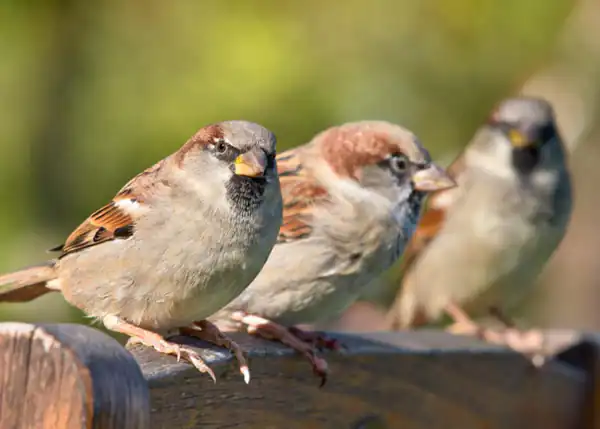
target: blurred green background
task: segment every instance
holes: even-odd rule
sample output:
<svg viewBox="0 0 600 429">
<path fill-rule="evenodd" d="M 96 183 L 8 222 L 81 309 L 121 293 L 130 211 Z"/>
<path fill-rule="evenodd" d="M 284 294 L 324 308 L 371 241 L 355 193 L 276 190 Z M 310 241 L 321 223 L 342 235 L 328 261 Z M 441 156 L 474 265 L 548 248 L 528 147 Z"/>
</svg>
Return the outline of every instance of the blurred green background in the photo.
<svg viewBox="0 0 600 429">
<path fill-rule="evenodd" d="M 178 148 L 197 129 L 213 121 L 242 118 L 264 124 L 278 135 L 280 151 L 305 142 L 327 126 L 360 119 L 384 119 L 403 124 L 417 133 L 435 157 L 447 162 L 467 141 L 497 99 L 523 91 L 547 97 L 556 105 L 561 126 L 584 167 L 577 197 L 582 197 L 598 160 L 597 104 L 600 99 L 600 35 L 594 23 L 600 22 L 597 2 L 565 0 L 461 0 L 331 1 L 176 1 L 142 0 L 91 2 L 68 0 L 34 1 L 4 0 L 0 2 L 0 245 L 0 271 L 7 271 L 50 257 L 44 250 L 59 244 L 90 212 L 107 202 L 127 179 Z M 584 221 L 595 227 L 592 213 L 600 206 L 578 206 L 577 222 L 586 232 L 571 240 L 555 272 L 592 273 L 581 281 L 582 303 L 598 301 L 596 263 L 583 261 L 598 243 Z M 79 313 L 65 304 L 60 296 L 47 296 L 27 305 L 0 305 L 0 320 L 81 321 Z M 581 326 L 598 326 L 596 310 L 585 319 L 582 309 L 562 316 L 557 306 L 565 306 L 564 296 L 573 296 L 573 277 L 568 277 L 569 292 L 556 282 L 544 287 L 548 311 L 538 320 Z"/>
</svg>

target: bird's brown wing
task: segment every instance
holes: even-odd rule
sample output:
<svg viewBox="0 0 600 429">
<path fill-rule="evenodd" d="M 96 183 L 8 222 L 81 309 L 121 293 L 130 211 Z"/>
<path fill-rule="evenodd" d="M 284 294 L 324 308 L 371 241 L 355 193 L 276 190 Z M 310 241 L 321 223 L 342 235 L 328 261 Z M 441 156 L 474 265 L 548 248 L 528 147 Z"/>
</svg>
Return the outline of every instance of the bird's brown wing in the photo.
<svg viewBox="0 0 600 429">
<path fill-rule="evenodd" d="M 162 160 L 130 180 L 110 202 L 92 214 L 78 227 L 69 235 L 64 244 L 50 250 L 60 252 L 59 258 L 71 253 L 105 242 L 117 239 L 125 239 L 130 237 L 134 232 L 136 218 L 146 209 L 149 197 L 153 192 L 157 192 L 159 187 L 163 188 L 167 187 L 166 182 L 158 180 L 158 173 L 165 160 Z"/>
<path fill-rule="evenodd" d="M 277 156 L 277 162 L 283 200 L 283 219 L 278 238 L 279 243 L 295 241 L 308 237 L 312 232 L 311 221 L 315 205 L 327 200 L 327 191 L 319 185 L 302 163 L 299 155 L 301 149 L 292 149 Z"/>
</svg>

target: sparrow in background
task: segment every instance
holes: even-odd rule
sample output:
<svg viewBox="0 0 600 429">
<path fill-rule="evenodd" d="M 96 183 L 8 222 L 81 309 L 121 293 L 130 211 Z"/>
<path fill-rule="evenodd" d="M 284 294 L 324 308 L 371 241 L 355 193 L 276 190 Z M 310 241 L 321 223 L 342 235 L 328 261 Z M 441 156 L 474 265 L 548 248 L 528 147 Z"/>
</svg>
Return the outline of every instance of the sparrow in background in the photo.
<svg viewBox="0 0 600 429">
<path fill-rule="evenodd" d="M 177 355 L 189 361 L 200 371 L 209 373 L 214 381 L 215 375 L 193 348 L 170 342 L 164 337 L 172 332 L 190 334 L 231 350 L 236 355 L 245 381 L 249 382 L 249 372 L 241 349 L 205 319 L 239 295 L 252 281 L 262 268 L 276 241 L 282 218 L 282 202 L 275 160 L 276 138 L 270 131 L 257 124 L 244 121 L 226 121 L 202 128 L 176 152 L 138 175 L 124 186 L 110 203 L 95 212 L 68 237 L 65 243 L 53 250 L 60 252 L 59 257 L 44 264 L 0 277 L 0 301 L 18 302 L 27 301 L 51 291 L 60 291 L 69 302 L 90 316 L 101 320 L 108 329 L 125 334 L 162 353 Z"/>
<path fill-rule="evenodd" d="M 457 187 L 432 194 L 425 212 L 403 258 L 404 275 L 399 292 L 389 314 L 389 320 L 394 328 L 405 328 L 436 320 L 445 312 L 455 323 L 450 330 L 457 333 L 480 333 L 488 340 L 506 344 L 526 353 L 535 353 L 543 339 L 541 335 L 504 338 L 491 330 L 482 330 L 472 319 L 492 314 L 510 327 L 514 326 L 506 315 L 519 304 L 530 290 L 543 267 L 563 238 L 572 210 L 572 193 L 564 146 L 556 126 L 552 107 L 543 99 L 520 97 L 505 100 L 499 104 L 487 123 L 479 129 L 468 147 L 448 168 L 448 173 L 459 183 Z"/>
<path fill-rule="evenodd" d="M 334 319 L 355 301 L 366 284 L 392 265 L 402 253 L 418 222 L 422 201 L 426 193 L 455 185 L 442 169 L 432 163 L 429 154 L 413 133 L 399 126 L 384 121 L 364 121 L 333 127 L 317 135 L 310 143 L 280 154 L 277 159 L 284 204 L 283 221 L 276 245 L 264 268 L 251 285 L 239 297 L 209 319 L 224 331 L 247 329 L 251 333 L 282 342 L 306 356 L 324 384 L 327 371 L 326 362 L 315 355 L 315 344 L 333 346 L 318 334 L 297 329 L 294 325 L 315 323 Z"/>
</svg>

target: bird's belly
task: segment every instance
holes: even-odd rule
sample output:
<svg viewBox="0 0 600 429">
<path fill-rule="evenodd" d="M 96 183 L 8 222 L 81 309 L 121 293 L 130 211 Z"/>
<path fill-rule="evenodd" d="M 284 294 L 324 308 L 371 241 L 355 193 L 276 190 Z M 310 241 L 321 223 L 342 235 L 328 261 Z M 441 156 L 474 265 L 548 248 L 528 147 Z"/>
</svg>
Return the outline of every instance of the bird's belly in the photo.
<svg viewBox="0 0 600 429">
<path fill-rule="evenodd" d="M 465 303 L 465 310 L 474 317 L 483 317 L 489 315 L 489 307 L 496 307 L 501 309 L 503 313 L 509 314 L 525 299 L 535 286 L 536 280 L 542 270 L 549 256 L 548 252 L 540 248 L 527 248 L 522 251 L 518 262 L 495 272 L 490 270 L 490 278 L 487 287 L 481 289 L 480 293 L 475 295 L 472 300 Z"/>
<path fill-rule="evenodd" d="M 160 326 L 162 330 L 166 326 L 172 327 L 189 325 L 191 322 L 205 319 L 224 307 L 244 291 L 258 273 L 263 265 L 247 260 L 230 261 L 226 269 L 214 270 L 209 268 L 204 270 L 191 271 L 185 280 L 176 282 L 171 289 L 176 289 L 181 292 L 171 294 L 162 299 L 162 303 L 153 304 L 146 314 L 151 315 L 160 315 L 158 320 L 151 322 L 156 326 Z M 141 324 L 148 323 L 144 320 L 140 320 Z"/>
<path fill-rule="evenodd" d="M 223 318 L 235 311 L 242 311 L 263 317 L 285 325 L 312 324 L 329 321 L 340 315 L 357 300 L 361 292 L 370 282 L 393 262 L 389 255 L 389 247 L 369 246 L 363 249 L 356 245 L 346 252 L 325 252 L 321 250 L 333 247 L 328 242 L 315 238 L 309 241 L 277 245 L 264 268 L 250 287 L 223 312 L 214 316 L 216 320 Z"/>
<path fill-rule="evenodd" d="M 258 273 L 267 256 L 267 251 L 255 250 L 251 258 L 244 252 L 233 253 L 220 252 L 213 259 L 196 257 L 197 252 L 190 252 L 185 249 L 171 255 L 166 252 L 140 255 L 134 250 L 121 253 L 119 258 L 109 251 L 112 243 L 103 247 L 107 253 L 103 259 L 97 252 L 92 256 L 84 251 L 61 260 L 61 281 L 66 299 L 90 316 L 102 319 L 108 315 L 116 316 L 144 328 L 163 330 L 187 325 L 196 320 L 202 320 L 220 309 L 242 292 Z"/>
<path fill-rule="evenodd" d="M 534 287 L 536 280 L 557 244 L 554 234 L 549 231 L 547 235 L 543 235 L 523 241 L 517 240 L 503 252 L 498 251 L 495 257 L 491 258 L 486 266 L 481 267 L 484 273 L 473 288 L 477 292 L 464 298 L 462 305 L 472 317 L 482 317 L 488 315 L 489 307 L 499 307 L 504 313 L 509 313 L 524 300 Z"/>
<path fill-rule="evenodd" d="M 340 315 L 357 299 L 357 294 L 339 287 L 334 286 L 331 282 L 318 280 L 311 285 L 302 285 L 303 292 L 287 296 L 280 296 L 274 299 L 289 300 L 286 306 L 286 311 L 278 312 L 272 315 L 272 319 L 284 325 L 309 324 L 314 324 L 328 321 L 334 319 Z M 267 310 L 265 316 L 269 317 Z M 257 313 L 261 313 L 259 308 Z M 251 313 L 252 308 L 248 309 Z"/>
<path fill-rule="evenodd" d="M 416 263 L 411 274 L 416 301 L 425 307 L 430 317 L 437 318 L 446 306 L 451 303 L 459 305 L 472 315 L 486 311 L 490 305 L 498 305 L 498 300 L 511 292 L 502 286 L 506 283 L 502 279 L 512 278 L 519 266 L 523 254 L 529 252 L 528 248 L 529 237 L 506 230 L 498 231 L 497 237 L 491 236 L 489 231 L 485 234 L 473 234 L 469 237 L 450 234 L 441 235 L 430 246 Z M 517 287 L 515 283 L 509 282 L 512 286 Z"/>
</svg>

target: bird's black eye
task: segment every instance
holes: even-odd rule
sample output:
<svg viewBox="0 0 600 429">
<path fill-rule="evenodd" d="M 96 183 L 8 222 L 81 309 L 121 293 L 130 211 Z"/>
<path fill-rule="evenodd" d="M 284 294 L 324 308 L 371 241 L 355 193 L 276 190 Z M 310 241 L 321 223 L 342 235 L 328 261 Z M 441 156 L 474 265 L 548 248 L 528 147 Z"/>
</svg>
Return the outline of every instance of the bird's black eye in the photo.
<svg viewBox="0 0 600 429">
<path fill-rule="evenodd" d="M 214 146 L 214 150 L 217 154 L 221 155 L 225 154 L 228 150 L 229 149 L 229 145 L 223 140 L 219 140 L 215 142 Z"/>
<path fill-rule="evenodd" d="M 409 166 L 409 162 L 406 156 L 402 154 L 395 154 L 390 157 L 389 162 L 390 167 L 392 171 L 396 174 L 404 174 L 408 170 Z"/>
<path fill-rule="evenodd" d="M 217 159 L 228 162 L 232 162 L 239 154 L 239 150 L 235 148 L 228 143 L 224 139 L 219 139 L 214 141 L 214 142 L 210 147 L 210 149 L 216 157 Z"/>
</svg>

